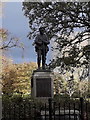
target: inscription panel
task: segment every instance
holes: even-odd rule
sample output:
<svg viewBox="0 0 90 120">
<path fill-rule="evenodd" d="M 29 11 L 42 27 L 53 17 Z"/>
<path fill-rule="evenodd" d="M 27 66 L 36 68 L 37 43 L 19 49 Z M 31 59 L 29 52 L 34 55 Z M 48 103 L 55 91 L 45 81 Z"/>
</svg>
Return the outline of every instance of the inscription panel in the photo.
<svg viewBox="0 0 90 120">
<path fill-rule="evenodd" d="M 51 78 L 37 78 L 36 81 L 36 97 L 51 97 Z"/>
</svg>

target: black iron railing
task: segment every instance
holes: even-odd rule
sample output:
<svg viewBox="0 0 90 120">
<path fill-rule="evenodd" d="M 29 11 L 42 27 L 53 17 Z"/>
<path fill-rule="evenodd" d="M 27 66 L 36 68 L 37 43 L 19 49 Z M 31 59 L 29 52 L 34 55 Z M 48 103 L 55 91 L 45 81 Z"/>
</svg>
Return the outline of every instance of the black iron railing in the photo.
<svg viewBox="0 0 90 120">
<path fill-rule="evenodd" d="M 88 102 L 84 101 L 81 97 L 80 102 L 72 102 L 68 101 L 63 103 L 62 105 L 62 103 L 58 103 L 54 101 L 51 99 L 49 99 L 49 101 L 45 103 L 41 104 L 39 104 L 31 102 L 27 103 L 28 102 L 16 103 L 18 104 L 14 103 L 10 103 L 4 104 L 3 102 L 3 111 L 2 109 L 3 113 L 2 120 L 90 120 L 90 102 Z"/>
</svg>

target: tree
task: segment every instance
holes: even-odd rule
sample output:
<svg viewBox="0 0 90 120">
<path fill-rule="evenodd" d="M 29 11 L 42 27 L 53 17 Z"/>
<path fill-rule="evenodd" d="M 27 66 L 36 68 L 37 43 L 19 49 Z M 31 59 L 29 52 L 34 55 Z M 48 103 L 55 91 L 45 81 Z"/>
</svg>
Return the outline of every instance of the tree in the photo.
<svg viewBox="0 0 90 120">
<path fill-rule="evenodd" d="M 34 38 L 37 33 L 37 28 L 41 26 L 41 25 L 45 26 L 49 39 L 53 40 L 57 43 L 57 47 L 54 49 L 58 49 L 58 54 L 56 58 L 52 60 L 51 64 L 49 65 L 53 68 L 57 67 L 55 66 L 60 66 L 60 70 L 61 72 L 64 71 L 64 72 L 73 68 L 79 67 L 83 67 L 83 69 L 87 72 L 89 55 L 87 51 L 89 51 L 90 47 L 90 46 L 87 41 L 90 39 L 90 2 L 23 2 L 23 5 L 24 15 L 29 18 L 29 22 L 30 32 L 28 35 L 29 39 L 30 39 Z M 85 74 L 86 76 L 86 73 Z"/>
<path fill-rule="evenodd" d="M 18 64 L 15 64 L 16 68 L 17 78 L 15 81 L 16 81 L 15 84 L 16 87 L 15 88 L 14 92 L 17 93 L 17 92 L 20 93 L 20 92 L 24 94 L 30 94 L 31 92 L 31 79 L 33 71 L 33 69 L 34 71 L 37 67 L 36 63 L 32 62 L 28 63 Z"/>
<path fill-rule="evenodd" d="M 6 59 L 5 54 L 6 53 L 8 49 L 15 47 L 19 47 L 24 49 L 23 46 L 23 44 L 19 42 L 19 39 L 15 37 L 11 37 L 10 33 L 8 32 L 9 31 L 1 28 L 0 29 L 0 78 L 2 78 L 2 75 L 6 72 L 2 70 L 4 69 L 2 68 L 5 68 L 5 66 L 9 73 L 13 75 L 12 77 L 11 75 L 11 78 L 10 77 L 10 75 L 4 76 L 3 80 L 4 79 L 7 79 L 7 82 L 5 84 L 4 86 L 3 84 L 3 89 L 5 85 L 5 89 L 6 88 L 5 91 L 6 91 L 7 88 L 6 87 L 6 84 L 9 89 L 10 88 L 9 90 L 11 91 L 12 88 L 12 92 L 14 88 L 15 87 L 11 88 L 9 87 L 10 85 L 11 87 L 13 83 L 11 82 L 10 81 L 9 83 L 10 79 L 12 80 L 11 81 L 13 81 L 12 79 L 13 79 L 14 76 L 15 77 L 16 74 L 14 72 L 16 71 L 12 70 L 12 65 L 11 60 L 7 57 Z M 1 84 L 2 84 L 0 81 L 0 92 L 2 87 L 1 86 Z M 6 66 L 8 65 L 8 67 L 6 67 Z M 10 67 L 9 65 L 10 64 Z M 8 91 L 7 92 L 8 94 Z"/>
<path fill-rule="evenodd" d="M 75 77 L 72 73 L 72 76 L 70 72 L 65 73 L 67 74 L 61 75 L 59 73 L 55 73 L 54 76 L 55 76 L 54 81 L 54 93 L 57 94 L 63 95 L 67 95 L 71 97 L 72 97 L 72 96 L 76 91 L 78 93 L 79 84 L 79 80 L 77 77 L 75 80 Z"/>
<path fill-rule="evenodd" d="M 23 48 L 23 44 L 19 42 L 19 39 L 15 37 L 12 37 L 9 32 L 9 31 L 4 29 L 0 29 L 0 39 L 1 41 L 0 46 L 0 50 L 6 50 L 13 47 L 19 47 Z"/>
<path fill-rule="evenodd" d="M 4 58 L 4 65 L 2 69 L 2 90 L 3 94 L 14 95 L 12 94 L 17 93 L 21 94 L 20 93 L 24 94 L 28 94 L 29 93 L 30 95 L 31 90 L 30 85 L 31 87 L 31 80 L 30 80 L 34 69 L 36 69 L 37 65 L 36 67 L 36 63 L 31 62 L 29 63 L 17 64 L 13 64 L 11 60 L 9 59 Z"/>
<path fill-rule="evenodd" d="M 2 92 L 5 94 L 9 95 L 13 94 L 13 92 L 15 88 L 13 85 L 14 81 L 15 78 L 16 80 L 16 75 L 15 68 L 12 63 L 12 60 L 8 58 L 7 58 L 4 56 L 2 56 L 1 60 L 2 58 L 1 62 L 2 60 L 2 72 L 0 73 L 1 79 L 0 83 L 2 86 Z"/>
</svg>

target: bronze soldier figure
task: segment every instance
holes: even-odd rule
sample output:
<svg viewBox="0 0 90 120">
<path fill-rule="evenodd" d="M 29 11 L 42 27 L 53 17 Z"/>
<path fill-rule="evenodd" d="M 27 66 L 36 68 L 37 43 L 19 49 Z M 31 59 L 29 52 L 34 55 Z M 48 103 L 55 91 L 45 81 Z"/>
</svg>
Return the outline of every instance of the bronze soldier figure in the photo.
<svg viewBox="0 0 90 120">
<path fill-rule="evenodd" d="M 50 44 L 50 43 L 46 35 L 45 33 L 44 35 L 45 29 L 44 27 L 40 27 L 39 30 L 40 34 L 37 35 L 35 41 L 34 42 L 35 46 L 35 50 L 37 53 L 37 59 L 38 69 L 40 69 L 40 64 L 42 59 L 42 69 L 45 69 L 46 57 L 47 52 L 49 51 L 48 44 Z"/>
</svg>

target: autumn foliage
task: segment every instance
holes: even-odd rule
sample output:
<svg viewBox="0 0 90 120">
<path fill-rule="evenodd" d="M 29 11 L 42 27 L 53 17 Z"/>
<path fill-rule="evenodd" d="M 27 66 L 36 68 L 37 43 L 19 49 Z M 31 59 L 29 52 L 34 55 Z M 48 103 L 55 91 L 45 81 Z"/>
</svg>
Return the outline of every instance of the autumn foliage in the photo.
<svg viewBox="0 0 90 120">
<path fill-rule="evenodd" d="M 22 94 L 30 94 L 31 86 L 30 88 L 31 84 L 30 79 L 32 75 L 34 69 L 36 69 L 37 65 L 36 67 L 36 63 L 32 62 L 28 63 L 17 64 L 13 64 L 11 60 L 6 60 L 3 58 L 4 59 L 4 63 L 2 67 L 2 92 L 7 95 L 11 95 L 19 93 Z"/>
</svg>

